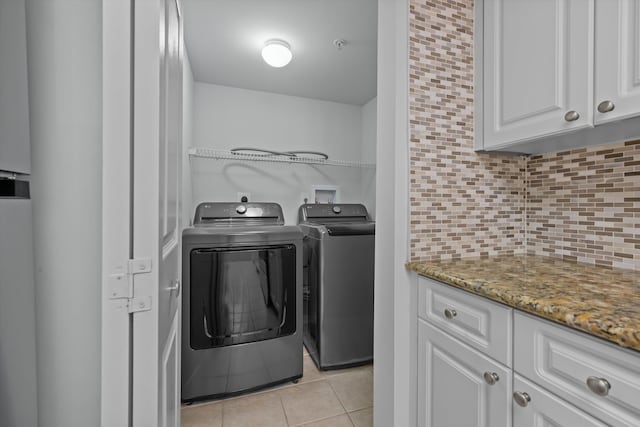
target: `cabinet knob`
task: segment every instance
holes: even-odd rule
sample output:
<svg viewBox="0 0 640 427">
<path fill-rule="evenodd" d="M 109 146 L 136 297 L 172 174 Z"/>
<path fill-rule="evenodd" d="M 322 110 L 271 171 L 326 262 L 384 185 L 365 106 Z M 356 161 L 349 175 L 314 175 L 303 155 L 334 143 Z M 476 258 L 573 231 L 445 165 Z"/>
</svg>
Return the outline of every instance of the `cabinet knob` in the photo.
<svg viewBox="0 0 640 427">
<path fill-rule="evenodd" d="M 574 110 L 570 110 L 572 111 L 568 111 L 564 116 L 565 121 L 570 122 L 578 120 L 580 118 L 580 114 Z"/>
<path fill-rule="evenodd" d="M 456 310 L 447 308 L 447 309 L 444 310 L 444 314 L 446 318 L 450 320 L 457 316 L 457 314 Z"/>
<path fill-rule="evenodd" d="M 606 113 L 611 111 L 614 110 L 615 106 L 613 102 L 609 100 L 607 100 L 602 102 L 598 105 L 597 110 L 601 113 Z"/>
<path fill-rule="evenodd" d="M 586 381 L 588 388 L 595 394 L 601 396 L 607 396 L 611 387 L 610 383 L 606 379 L 590 376 Z"/>
<path fill-rule="evenodd" d="M 531 400 L 531 397 L 525 392 L 517 392 L 517 391 L 513 393 L 513 399 L 518 405 L 522 407 L 526 407 Z"/>
<path fill-rule="evenodd" d="M 483 375 L 484 379 L 487 384 L 492 385 L 496 384 L 499 380 L 499 376 L 497 373 L 493 372 L 485 372 Z"/>
</svg>

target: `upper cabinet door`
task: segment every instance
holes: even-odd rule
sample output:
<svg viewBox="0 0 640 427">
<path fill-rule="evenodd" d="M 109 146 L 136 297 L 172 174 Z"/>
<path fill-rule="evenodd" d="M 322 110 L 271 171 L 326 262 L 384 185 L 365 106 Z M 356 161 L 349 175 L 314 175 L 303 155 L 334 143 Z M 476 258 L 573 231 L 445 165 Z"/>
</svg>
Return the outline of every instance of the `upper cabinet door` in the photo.
<svg viewBox="0 0 640 427">
<path fill-rule="evenodd" d="M 593 91 L 591 82 L 593 77 L 594 2 L 584 0 L 491 0 L 484 2 L 484 19 L 483 118 L 484 148 L 496 148 L 507 144 L 560 133 L 593 125 Z"/>
<path fill-rule="evenodd" d="M 30 174 L 30 146 L 28 96 L 27 62 L 25 0 L 0 0 L 0 171 L 6 171 L 25 174 Z"/>
<path fill-rule="evenodd" d="M 640 0 L 596 0 L 596 26 L 595 109 L 595 123 L 599 124 L 614 120 L 640 115 Z"/>
</svg>

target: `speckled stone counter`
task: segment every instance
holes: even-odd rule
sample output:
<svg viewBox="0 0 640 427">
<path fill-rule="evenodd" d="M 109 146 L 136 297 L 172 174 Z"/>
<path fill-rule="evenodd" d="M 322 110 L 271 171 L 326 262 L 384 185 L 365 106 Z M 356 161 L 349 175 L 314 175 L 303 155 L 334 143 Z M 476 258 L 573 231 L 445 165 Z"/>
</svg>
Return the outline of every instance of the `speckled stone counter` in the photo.
<svg viewBox="0 0 640 427">
<path fill-rule="evenodd" d="M 617 269 L 580 264 L 540 256 L 522 255 L 518 256 L 502 256 L 441 261 L 417 262 L 406 263 L 407 268 L 421 275 L 436 279 L 507 305 L 594 335 L 628 348 L 640 351 L 640 271 Z"/>
</svg>

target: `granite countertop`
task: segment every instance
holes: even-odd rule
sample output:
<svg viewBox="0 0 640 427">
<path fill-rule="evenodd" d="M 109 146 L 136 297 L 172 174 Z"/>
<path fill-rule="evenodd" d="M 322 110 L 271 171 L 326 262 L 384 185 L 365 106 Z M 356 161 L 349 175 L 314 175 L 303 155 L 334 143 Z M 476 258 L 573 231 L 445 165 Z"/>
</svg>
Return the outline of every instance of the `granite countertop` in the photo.
<svg viewBox="0 0 640 427">
<path fill-rule="evenodd" d="M 610 341 L 624 347 L 640 351 L 640 271 L 628 270 L 594 266 L 541 256 L 517 255 L 440 261 L 416 262 L 407 263 L 407 268 L 421 275 L 439 280 L 493 300 Z"/>
</svg>

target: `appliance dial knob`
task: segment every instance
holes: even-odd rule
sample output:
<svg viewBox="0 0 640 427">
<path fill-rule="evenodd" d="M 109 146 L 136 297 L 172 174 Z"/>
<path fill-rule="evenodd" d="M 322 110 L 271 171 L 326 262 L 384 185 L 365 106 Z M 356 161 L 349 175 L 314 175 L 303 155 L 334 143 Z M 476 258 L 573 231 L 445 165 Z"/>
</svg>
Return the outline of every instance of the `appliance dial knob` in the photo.
<svg viewBox="0 0 640 427">
<path fill-rule="evenodd" d="M 236 208 L 236 212 L 239 214 L 243 214 L 246 213 L 247 209 L 245 205 L 240 205 Z"/>
<path fill-rule="evenodd" d="M 335 214 L 340 214 L 341 212 L 341 208 L 338 206 L 334 206 L 332 209 Z"/>
</svg>

